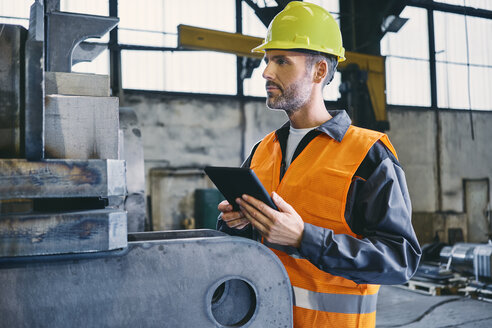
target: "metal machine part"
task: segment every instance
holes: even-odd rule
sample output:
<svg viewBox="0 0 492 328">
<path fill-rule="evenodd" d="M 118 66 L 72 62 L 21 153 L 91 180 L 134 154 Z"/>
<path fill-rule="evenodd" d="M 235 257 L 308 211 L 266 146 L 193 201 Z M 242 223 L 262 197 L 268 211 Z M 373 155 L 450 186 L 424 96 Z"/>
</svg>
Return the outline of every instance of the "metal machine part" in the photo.
<svg viewBox="0 0 492 328">
<path fill-rule="evenodd" d="M 71 72 L 72 62 L 72 54 L 76 46 L 85 40 L 91 37 L 101 37 L 115 27 L 120 19 L 113 17 L 109 17 L 53 11 L 47 14 L 47 70 L 59 72 Z"/>
<path fill-rule="evenodd" d="M 487 243 L 489 244 L 476 246 L 474 252 L 474 272 L 477 280 L 479 280 L 478 277 L 485 277 L 492 280 L 492 242 Z"/>
<path fill-rule="evenodd" d="M 492 243 L 490 242 L 487 244 L 460 243 L 453 246 L 446 246 L 441 250 L 440 255 L 441 263 L 446 264 L 447 269 L 453 269 L 457 271 L 461 271 L 475 275 L 477 281 L 484 278 L 487 279 L 492 279 Z"/>
<path fill-rule="evenodd" d="M 98 44 L 85 42 L 81 42 L 73 51 L 72 56 L 72 65 L 82 62 L 91 62 L 108 47 L 104 44 Z"/>
<path fill-rule="evenodd" d="M 36 326 L 57 327 L 270 327 L 292 327 L 292 292 L 286 271 L 279 259 L 263 245 L 247 239 L 228 236 L 219 232 L 210 230 L 195 230 L 129 234 L 128 248 L 115 252 L 103 252 L 73 256 L 0 259 L 0 327 L 32 327 Z M 245 263 L 255 263 L 254 267 Z"/>
</svg>

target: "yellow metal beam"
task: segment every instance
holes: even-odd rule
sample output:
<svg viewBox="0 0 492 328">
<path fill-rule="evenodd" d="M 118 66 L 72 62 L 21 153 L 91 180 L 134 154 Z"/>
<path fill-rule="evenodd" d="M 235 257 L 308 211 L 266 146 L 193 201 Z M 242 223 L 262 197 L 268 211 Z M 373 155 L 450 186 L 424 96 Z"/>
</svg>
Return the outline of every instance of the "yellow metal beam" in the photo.
<svg viewBox="0 0 492 328">
<path fill-rule="evenodd" d="M 200 50 L 209 50 L 233 54 L 240 56 L 261 59 L 264 55 L 260 53 L 252 53 L 251 50 L 263 42 L 263 38 L 249 36 L 237 33 L 232 33 L 202 28 L 186 25 L 178 25 L 178 46 L 182 48 Z M 369 55 L 346 51 L 346 56 L 347 60 L 338 64 L 341 71 L 351 64 L 357 64 L 360 69 L 368 72 L 368 78 L 367 83 L 371 101 L 377 121 L 387 121 L 386 109 L 385 82 L 385 58 L 381 56 Z"/>
<path fill-rule="evenodd" d="M 232 33 L 184 25 L 178 25 L 178 46 L 183 48 L 199 50 L 209 50 L 235 54 L 239 56 L 262 59 L 264 54 L 258 53 L 251 53 L 251 49 L 257 46 L 263 42 L 263 39 L 256 37 L 249 36 L 238 33 Z"/>
</svg>

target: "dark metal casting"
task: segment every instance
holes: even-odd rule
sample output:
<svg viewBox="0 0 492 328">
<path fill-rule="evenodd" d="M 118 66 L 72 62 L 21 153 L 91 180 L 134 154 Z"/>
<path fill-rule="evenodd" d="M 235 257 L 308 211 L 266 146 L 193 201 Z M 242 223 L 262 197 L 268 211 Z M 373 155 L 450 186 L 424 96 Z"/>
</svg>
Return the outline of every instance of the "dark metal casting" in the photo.
<svg viewBox="0 0 492 328">
<path fill-rule="evenodd" d="M 45 96 L 44 81 L 44 10 L 40 0 L 37 0 L 31 7 L 29 28 L 25 51 L 26 59 L 26 66 L 25 93 L 26 97 L 25 106 L 25 155 L 28 160 L 40 160 L 44 158 L 45 146 L 45 139 L 44 132 L 45 118 L 44 114 L 45 110 L 45 105 L 44 100 Z"/>
</svg>

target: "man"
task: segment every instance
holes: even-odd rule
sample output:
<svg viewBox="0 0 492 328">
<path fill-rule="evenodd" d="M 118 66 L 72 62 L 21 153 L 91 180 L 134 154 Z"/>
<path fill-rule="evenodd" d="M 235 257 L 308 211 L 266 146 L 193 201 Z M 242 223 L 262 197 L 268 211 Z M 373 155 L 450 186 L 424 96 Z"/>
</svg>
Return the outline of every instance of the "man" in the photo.
<svg viewBox="0 0 492 328">
<path fill-rule="evenodd" d="M 403 170 L 398 162 L 396 153 L 387 136 L 382 133 L 354 127 L 345 111 L 326 111 L 321 90 L 333 77 L 338 61 L 345 60 L 339 28 L 330 14 L 321 7 L 309 3 L 291 2 L 270 24 L 265 42 L 252 51 L 262 51 L 267 65 L 262 75 L 266 79 L 267 107 L 285 112 L 290 120 L 283 127 L 269 134 L 257 144 L 243 166 L 252 168 L 272 197 L 279 210 L 274 210 L 250 196 L 244 195 L 237 202 L 241 211 L 234 211 L 227 200 L 219 204 L 220 215 L 218 229 L 234 235 L 257 239 L 272 249 L 283 263 L 289 275 L 294 290 L 294 327 L 375 327 L 378 284 L 401 284 L 411 277 L 417 268 L 421 253 L 411 222 L 411 206 Z"/>
</svg>

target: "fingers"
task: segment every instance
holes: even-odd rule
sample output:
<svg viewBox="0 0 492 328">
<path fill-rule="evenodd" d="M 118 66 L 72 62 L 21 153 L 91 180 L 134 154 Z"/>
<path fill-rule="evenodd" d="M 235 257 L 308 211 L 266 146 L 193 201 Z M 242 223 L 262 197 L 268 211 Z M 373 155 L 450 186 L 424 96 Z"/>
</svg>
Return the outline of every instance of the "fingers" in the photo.
<svg viewBox="0 0 492 328">
<path fill-rule="evenodd" d="M 272 198 L 280 211 L 276 211 L 264 203 L 250 196 L 243 195 L 241 199 L 238 198 L 236 201 L 240 206 L 241 211 L 250 222 L 260 233 L 267 241 L 284 245 L 299 247 L 304 229 L 304 223 L 302 219 L 291 205 L 286 202 L 276 193 L 272 193 Z"/>
<path fill-rule="evenodd" d="M 245 218 L 241 218 L 243 219 L 239 219 L 228 221 L 226 223 L 229 228 L 240 229 L 242 229 L 251 223 Z"/>
<path fill-rule="evenodd" d="M 257 208 L 251 204 L 244 200 L 238 198 L 236 202 L 240 205 L 241 211 L 244 215 L 255 228 L 259 230 L 261 234 L 268 233 L 269 229 L 268 228 L 271 221 L 262 211 L 261 208 L 268 207 L 267 205 L 259 201 L 255 202 L 259 208 Z M 255 198 L 246 195 L 246 199 L 250 200 Z"/>
<path fill-rule="evenodd" d="M 273 200 L 275 204 L 281 212 L 286 212 L 291 213 L 294 211 L 295 211 L 290 204 L 287 203 L 281 196 L 274 192 L 272 192 L 272 200 Z"/>
<path fill-rule="evenodd" d="M 244 218 L 244 216 L 242 212 L 238 211 L 231 211 L 227 212 L 222 212 L 221 217 L 223 221 L 228 222 L 235 220 Z"/>
<path fill-rule="evenodd" d="M 221 219 L 226 223 L 229 228 L 240 229 L 244 228 L 249 222 L 240 211 L 233 211 L 233 207 L 229 203 L 227 200 L 225 200 L 218 204 L 218 209 L 221 213 Z"/>
<path fill-rule="evenodd" d="M 232 204 L 231 206 L 227 200 L 224 200 L 218 204 L 218 210 L 223 213 L 232 211 L 233 209 Z"/>
<path fill-rule="evenodd" d="M 251 196 L 247 195 L 243 195 L 241 200 L 240 198 L 241 203 L 240 204 L 238 200 L 235 201 L 240 205 L 246 202 L 251 205 L 255 208 L 257 209 L 267 217 L 271 217 L 270 218 L 274 217 L 274 216 L 277 211 L 276 211 L 261 201 Z"/>
</svg>

